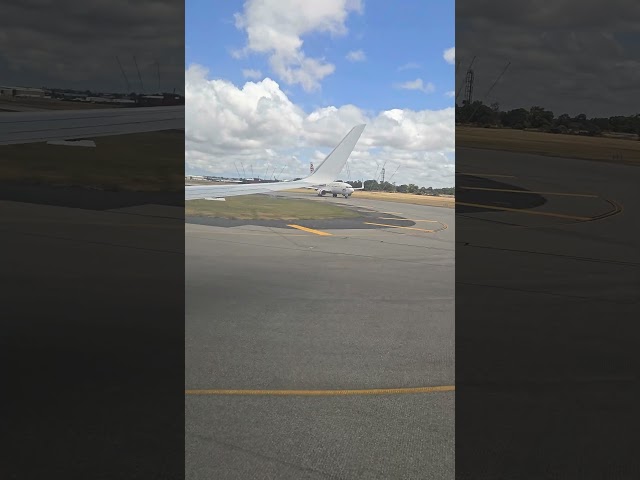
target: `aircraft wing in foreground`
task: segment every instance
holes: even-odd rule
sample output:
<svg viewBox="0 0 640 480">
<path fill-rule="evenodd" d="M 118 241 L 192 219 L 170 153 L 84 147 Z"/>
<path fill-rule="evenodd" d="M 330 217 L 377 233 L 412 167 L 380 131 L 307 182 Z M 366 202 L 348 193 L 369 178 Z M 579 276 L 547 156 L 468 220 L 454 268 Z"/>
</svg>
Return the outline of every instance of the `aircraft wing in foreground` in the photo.
<svg viewBox="0 0 640 480">
<path fill-rule="evenodd" d="M 184 130 L 184 105 L 163 107 L 109 108 L 102 109 L 23 112 L 0 112 L 0 145 L 23 144 L 45 142 L 62 142 L 70 140 L 177 129 Z M 222 200 L 226 197 L 262 193 L 267 193 L 303 187 L 320 187 L 334 181 L 341 171 L 365 128 L 365 123 L 354 127 L 315 170 L 309 176 L 297 181 L 225 185 L 185 186 L 185 200 L 202 199 Z"/>
<path fill-rule="evenodd" d="M 226 197 L 273 192 L 298 188 L 321 186 L 334 181 L 342 170 L 361 135 L 366 125 L 362 124 L 354 127 L 315 170 L 312 174 L 300 180 L 290 181 L 248 184 L 216 185 L 197 185 L 185 187 L 185 200 L 203 199 L 222 200 Z"/>
<path fill-rule="evenodd" d="M 77 139 L 177 129 L 184 129 L 184 105 L 179 106 L 114 108 L 78 110 L 55 110 L 31 112 L 0 112 L 0 145 L 35 143 L 53 141 L 61 141 Z"/>
</svg>

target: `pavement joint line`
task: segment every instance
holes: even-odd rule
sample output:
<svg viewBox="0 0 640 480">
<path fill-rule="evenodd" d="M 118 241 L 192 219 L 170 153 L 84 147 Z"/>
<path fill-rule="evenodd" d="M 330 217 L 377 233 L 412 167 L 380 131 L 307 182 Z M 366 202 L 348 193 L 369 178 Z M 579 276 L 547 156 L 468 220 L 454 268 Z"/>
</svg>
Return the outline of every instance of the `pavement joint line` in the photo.
<svg viewBox="0 0 640 480">
<path fill-rule="evenodd" d="M 55 219 L 9 219 L 4 223 L 16 223 L 39 224 L 52 224 L 79 225 L 86 226 L 84 225 L 111 227 L 124 227 L 128 228 L 133 227 L 166 229 L 182 229 L 184 224 L 182 223 L 177 225 L 173 224 L 158 224 L 130 223 L 104 222 L 67 221 Z"/>
<path fill-rule="evenodd" d="M 587 221 L 591 220 L 591 217 L 582 217 L 556 213 L 550 212 L 530 211 L 528 210 L 494 206 L 490 205 L 472 203 L 460 202 L 456 202 L 456 205 L 466 206 L 479 208 L 483 208 L 495 210 L 512 212 L 524 214 L 545 216 L 570 219 L 581 221 Z"/>
<path fill-rule="evenodd" d="M 364 224 L 394 228 L 408 229 L 430 233 L 434 233 L 435 231 L 434 230 L 430 230 L 412 227 L 401 226 L 393 225 L 383 224 L 368 222 L 363 222 Z"/>
<path fill-rule="evenodd" d="M 504 189 L 500 189 L 488 188 L 476 187 L 460 186 L 456 188 L 468 190 L 491 191 L 502 192 L 530 194 L 547 195 L 570 196 L 576 197 L 599 198 L 599 195 L 589 194 L 565 193 L 561 192 L 533 191 L 526 190 Z"/>
<path fill-rule="evenodd" d="M 444 386 L 393 388 L 361 389 L 308 390 L 306 389 L 295 390 L 267 389 L 197 389 L 185 390 L 185 395 L 250 396 L 342 396 L 365 395 L 382 395 L 405 394 L 428 393 L 444 392 L 455 391 L 455 386 L 451 385 Z"/>
<path fill-rule="evenodd" d="M 460 175 L 479 176 L 490 177 L 511 178 L 517 178 L 516 176 L 510 175 L 498 174 L 478 173 L 461 172 L 457 172 L 455 173 Z"/>
<path fill-rule="evenodd" d="M 309 228 L 298 225 L 292 224 L 288 224 L 289 227 L 304 231 L 318 235 L 323 236 L 332 236 L 332 234 L 327 232 L 322 231 Z"/>
<path fill-rule="evenodd" d="M 385 217 L 379 217 L 380 220 L 392 220 L 403 221 L 424 222 L 437 223 L 441 223 L 441 222 L 434 220 L 414 219 L 401 218 Z"/>
</svg>

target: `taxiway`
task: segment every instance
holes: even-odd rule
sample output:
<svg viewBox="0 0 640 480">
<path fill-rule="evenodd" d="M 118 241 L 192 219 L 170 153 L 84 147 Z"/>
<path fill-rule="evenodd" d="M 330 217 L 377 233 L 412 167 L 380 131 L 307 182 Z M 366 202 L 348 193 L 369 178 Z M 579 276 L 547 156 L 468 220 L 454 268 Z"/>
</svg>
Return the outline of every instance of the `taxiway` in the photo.
<svg viewBox="0 0 640 480">
<path fill-rule="evenodd" d="M 216 220 L 186 224 L 186 363 L 185 380 L 187 479 L 314 478 L 357 479 L 419 478 L 450 479 L 454 477 L 454 347 L 454 209 L 357 199 L 357 192 L 351 199 L 323 198 L 317 200 L 345 203 L 363 211 L 362 223 L 347 225 L 325 221 L 297 221 L 295 225 L 216 224 Z"/>
</svg>

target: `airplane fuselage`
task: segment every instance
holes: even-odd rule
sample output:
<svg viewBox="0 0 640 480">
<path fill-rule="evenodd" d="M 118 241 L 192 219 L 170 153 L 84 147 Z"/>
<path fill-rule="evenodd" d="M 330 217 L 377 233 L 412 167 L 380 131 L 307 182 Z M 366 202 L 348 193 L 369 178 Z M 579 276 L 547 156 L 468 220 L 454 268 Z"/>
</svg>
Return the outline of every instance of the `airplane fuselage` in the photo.
<svg viewBox="0 0 640 480">
<path fill-rule="evenodd" d="M 328 193 L 333 194 L 333 197 L 337 197 L 338 195 L 342 195 L 346 198 L 350 197 L 353 192 L 354 192 L 354 188 L 350 184 L 342 182 L 331 182 L 317 189 L 318 196 L 323 196 Z"/>
</svg>

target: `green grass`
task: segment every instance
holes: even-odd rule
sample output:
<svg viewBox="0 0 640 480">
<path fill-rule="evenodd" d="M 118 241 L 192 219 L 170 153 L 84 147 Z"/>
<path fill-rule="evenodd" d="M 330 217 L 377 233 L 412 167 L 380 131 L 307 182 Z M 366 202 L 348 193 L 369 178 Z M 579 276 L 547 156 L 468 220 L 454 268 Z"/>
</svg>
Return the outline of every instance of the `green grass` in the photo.
<svg viewBox="0 0 640 480">
<path fill-rule="evenodd" d="M 186 202 L 186 216 L 204 216 L 230 219 L 271 220 L 333 219 L 338 218 L 354 218 L 360 214 L 343 207 L 309 200 L 272 198 L 259 195 L 230 197 L 224 201 L 194 200 Z"/>
<path fill-rule="evenodd" d="M 89 187 L 109 190 L 181 192 L 184 188 L 184 132 L 172 131 L 165 131 L 95 138 L 96 148 L 53 145 L 42 143 L 0 146 L 0 177 L 2 181 L 49 185 L 67 185 Z"/>
</svg>

